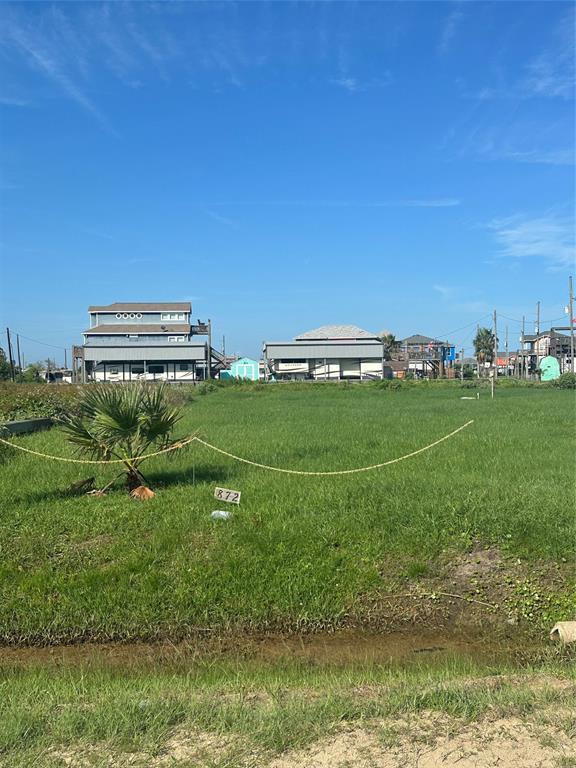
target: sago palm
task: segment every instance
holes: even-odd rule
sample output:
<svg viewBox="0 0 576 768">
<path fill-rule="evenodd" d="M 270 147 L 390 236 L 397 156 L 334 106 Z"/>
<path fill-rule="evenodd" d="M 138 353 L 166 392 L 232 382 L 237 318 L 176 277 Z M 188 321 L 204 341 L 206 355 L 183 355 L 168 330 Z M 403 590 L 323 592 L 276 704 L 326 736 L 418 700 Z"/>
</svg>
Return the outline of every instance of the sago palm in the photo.
<svg viewBox="0 0 576 768">
<path fill-rule="evenodd" d="M 181 415 L 178 409 L 171 406 L 166 398 L 166 386 L 104 384 L 87 387 L 82 393 L 74 413 L 62 418 L 62 424 L 68 440 L 78 448 L 80 453 L 93 459 L 104 460 L 121 459 L 127 474 L 127 485 L 132 494 L 140 498 L 147 498 L 154 495 L 147 486 L 139 467 L 148 452 L 169 447 L 176 444 L 172 439 L 172 432 Z"/>
</svg>

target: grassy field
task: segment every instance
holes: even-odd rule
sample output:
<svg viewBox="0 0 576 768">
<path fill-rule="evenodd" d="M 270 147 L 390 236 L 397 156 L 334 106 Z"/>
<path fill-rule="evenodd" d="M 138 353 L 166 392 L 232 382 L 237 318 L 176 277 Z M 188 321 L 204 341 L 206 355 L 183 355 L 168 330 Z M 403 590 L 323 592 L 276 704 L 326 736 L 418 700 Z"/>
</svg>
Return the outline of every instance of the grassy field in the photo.
<svg viewBox="0 0 576 768">
<path fill-rule="evenodd" d="M 173 456 L 153 459 L 142 468 L 158 494 L 145 504 L 131 500 L 120 486 L 104 497 L 66 496 L 66 487 L 94 471 L 12 452 L 0 463 L 0 638 L 5 642 L 41 643 L 91 639 L 178 638 L 199 629 L 317 629 L 342 624 L 396 625 L 412 621 L 454 621 L 453 611 L 473 604 L 437 594 L 452 593 L 498 606 L 491 614 L 532 627 L 570 617 L 574 610 L 573 564 L 576 533 L 574 510 L 574 392 L 541 388 L 501 389 L 493 402 L 484 391 L 480 400 L 460 400 L 460 388 L 420 386 L 393 392 L 370 386 L 285 386 L 222 389 L 193 399 L 178 430 L 184 436 L 198 429 L 209 442 L 254 460 L 294 469 L 329 470 L 357 467 L 397 457 L 428 444 L 472 418 L 475 424 L 427 453 L 380 470 L 341 477 L 304 477 L 276 474 L 241 464 L 196 445 Z M 223 505 L 212 498 L 216 484 L 242 491 L 242 503 L 228 522 L 212 522 L 209 512 Z M 21 444 L 50 454 L 73 455 L 57 429 L 18 439 Z M 101 486 L 114 475 L 111 469 L 97 470 Z M 390 594 L 417 596 L 390 602 Z M 490 610 L 475 603 L 480 615 Z"/>
<path fill-rule="evenodd" d="M 56 768 L 180 766 L 191 768 L 259 768 L 266 766 L 397 766 L 420 765 L 415 757 L 443 741 L 448 743 L 447 760 L 425 764 L 494 765 L 477 757 L 493 734 L 499 766 L 544 765 L 568 768 L 576 733 L 572 714 L 576 687 L 575 668 L 557 655 L 520 671 L 505 664 L 481 665 L 464 659 L 422 660 L 403 666 L 355 666 L 344 669 L 286 662 L 268 666 L 226 662 L 148 669 L 80 668 L 55 664 L 46 667 L 4 668 L 0 685 L 0 766 L 7 768 Z M 352 736 L 356 739 L 373 740 L 373 752 L 383 762 L 355 759 L 354 749 L 347 749 L 342 761 L 335 758 L 334 745 Z M 319 742 L 321 751 L 334 753 L 330 759 L 314 764 L 303 759 L 301 749 Z M 455 737 L 464 737 L 474 746 L 472 763 L 458 758 Z M 522 749 L 530 750 L 528 762 L 522 762 Z M 542 753 L 552 761 L 529 762 L 540 759 Z M 507 743 L 504 737 L 507 729 L 512 733 Z"/>
</svg>

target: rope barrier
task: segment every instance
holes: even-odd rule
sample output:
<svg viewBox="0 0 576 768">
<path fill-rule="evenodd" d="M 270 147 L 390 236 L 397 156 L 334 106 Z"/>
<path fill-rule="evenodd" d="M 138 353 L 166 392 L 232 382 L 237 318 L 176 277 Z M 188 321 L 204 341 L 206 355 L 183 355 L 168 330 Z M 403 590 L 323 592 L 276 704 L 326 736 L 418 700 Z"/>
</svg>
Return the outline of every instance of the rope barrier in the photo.
<svg viewBox="0 0 576 768">
<path fill-rule="evenodd" d="M 140 457 L 135 457 L 105 460 L 99 460 L 79 459 L 57 456 L 36 451 L 16 444 L 0 437 L 0 442 L 23 452 L 44 458 L 68 463 L 87 464 L 96 464 L 101 465 L 114 464 L 137 461 L 141 461 L 179 449 L 194 441 L 197 437 L 191 437 L 166 448 Z"/>
<path fill-rule="evenodd" d="M 403 456 L 380 463 L 364 467 L 335 471 L 314 471 L 294 470 L 271 466 L 249 460 L 235 455 L 213 445 L 205 441 L 198 437 L 193 438 L 198 442 L 213 450 L 237 461 L 264 469 L 289 474 L 312 476 L 328 476 L 343 475 L 368 471 L 380 468 L 397 463 L 429 450 L 444 441 L 452 437 L 472 424 L 474 420 L 471 420 L 443 437 L 424 447 Z"/>
<path fill-rule="evenodd" d="M 422 453 L 449 439 L 475 422 L 471 420 L 430 444 L 403 456 L 380 463 L 358 468 L 334 471 L 312 471 L 288 469 L 259 463 L 236 455 L 203 440 L 197 436 L 193 436 L 164 449 L 139 457 L 108 460 L 84 460 L 50 455 L 17 445 L 0 437 L 0 442 L 21 451 L 44 458 L 70 463 L 89 464 L 115 464 L 134 461 L 141 461 L 179 449 L 193 442 L 197 442 L 214 451 L 240 462 L 263 469 L 288 474 L 310 476 L 331 476 L 344 475 L 368 471 L 395 464 Z"/>
</svg>

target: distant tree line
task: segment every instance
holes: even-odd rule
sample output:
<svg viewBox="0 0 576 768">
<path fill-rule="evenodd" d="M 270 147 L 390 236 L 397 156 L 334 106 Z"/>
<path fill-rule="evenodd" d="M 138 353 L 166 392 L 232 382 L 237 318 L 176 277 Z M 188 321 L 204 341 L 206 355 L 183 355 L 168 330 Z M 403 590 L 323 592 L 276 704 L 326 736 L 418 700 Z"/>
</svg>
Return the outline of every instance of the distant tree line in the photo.
<svg viewBox="0 0 576 768">
<path fill-rule="evenodd" d="M 31 363 L 22 368 L 15 364 L 14 367 L 15 381 L 21 383 L 41 383 L 46 381 L 43 375 L 48 363 L 52 369 L 55 365 L 51 359 L 45 362 L 47 363 L 39 362 Z M 12 377 L 10 362 L 4 350 L 0 346 L 0 381 L 10 381 Z"/>
</svg>

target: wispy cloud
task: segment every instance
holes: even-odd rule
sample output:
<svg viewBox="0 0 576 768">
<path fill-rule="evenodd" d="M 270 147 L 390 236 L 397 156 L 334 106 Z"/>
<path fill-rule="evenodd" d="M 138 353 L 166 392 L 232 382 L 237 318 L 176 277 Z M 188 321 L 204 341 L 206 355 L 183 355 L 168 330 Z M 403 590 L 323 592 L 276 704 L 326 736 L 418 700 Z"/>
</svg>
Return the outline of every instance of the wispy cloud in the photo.
<svg viewBox="0 0 576 768">
<path fill-rule="evenodd" d="M 109 133 L 115 133 L 108 120 L 86 93 L 74 80 L 66 70 L 56 51 L 51 48 L 31 26 L 22 24 L 13 17 L 8 17 L 5 22 L 3 42 L 8 41 L 26 58 L 29 64 L 59 88 L 64 94 L 96 119 L 100 126 Z"/>
<path fill-rule="evenodd" d="M 500 157 L 518 162 L 525 163 L 545 164 L 563 166 L 573 166 L 576 161 L 576 153 L 573 147 L 568 149 L 547 150 L 541 149 L 536 149 L 525 151 L 514 151 L 510 150 L 501 152 Z"/>
<path fill-rule="evenodd" d="M 499 256 L 517 259 L 538 258 L 547 262 L 551 268 L 573 267 L 576 257 L 574 223 L 572 217 L 550 213 L 539 217 L 532 218 L 523 214 L 493 219 L 488 225 L 500 246 Z"/>
<path fill-rule="evenodd" d="M 452 286 L 443 285 L 439 284 L 435 284 L 432 289 L 436 291 L 445 299 L 451 298 L 455 294 L 456 288 Z"/>
<path fill-rule="evenodd" d="M 12 107 L 26 107 L 30 106 L 30 102 L 22 98 L 5 96 L 0 96 L 0 105 Z"/>
<path fill-rule="evenodd" d="M 569 100 L 574 99 L 576 88 L 576 46 L 574 34 L 575 20 L 575 10 L 570 10 L 560 21 L 552 31 L 547 44 L 538 54 L 525 62 L 519 76 L 507 78 L 504 71 L 498 69 L 499 81 L 495 84 L 487 85 L 474 92 L 468 94 L 469 97 L 486 102 L 496 100 L 507 100 L 520 101 L 528 99 L 540 98 Z"/>
<path fill-rule="evenodd" d="M 438 51 L 443 54 L 447 52 L 464 18 L 464 12 L 459 8 L 455 8 L 448 16 L 445 21 L 441 33 L 440 40 L 438 44 Z"/>
<path fill-rule="evenodd" d="M 364 80 L 348 75 L 331 79 L 329 83 L 352 93 L 364 92 L 375 89 L 388 87 L 393 81 L 393 77 L 390 71 L 386 70 L 380 77 Z"/>
<path fill-rule="evenodd" d="M 435 284 L 432 289 L 440 294 L 443 303 L 446 307 L 455 312 L 481 314 L 486 313 L 489 309 L 488 303 L 483 299 L 478 297 L 478 292 L 464 287 L 444 284 Z"/>
<path fill-rule="evenodd" d="M 212 210 L 207 209 L 205 214 L 215 221 L 219 223 L 233 228 L 237 228 L 237 222 L 230 218 L 222 215 Z"/>
<path fill-rule="evenodd" d="M 85 234 L 99 238 L 107 240 L 114 240 L 113 236 L 107 233 L 97 230 L 87 228 L 83 228 L 79 230 L 79 231 Z"/>
<path fill-rule="evenodd" d="M 574 28 L 575 24 L 575 12 L 573 7 L 560 22 L 554 31 L 552 43 L 527 65 L 527 73 L 520 85 L 527 95 L 554 98 L 573 99 L 576 85 L 575 46 Z"/>
<path fill-rule="evenodd" d="M 380 201 L 327 200 L 249 200 L 227 201 L 212 203 L 212 207 L 223 206 L 270 206 L 303 207 L 368 208 L 402 207 L 417 208 L 443 208 L 459 206 L 461 201 L 455 198 L 433 198 L 429 199 L 416 199 Z"/>
<path fill-rule="evenodd" d="M 507 129 L 493 129 L 484 132 L 480 131 L 473 132 L 462 148 L 462 154 L 470 154 L 480 160 L 491 161 L 505 161 L 534 164 L 540 164 L 560 166 L 571 166 L 575 164 L 576 152 L 574 148 L 534 147 L 526 146 L 526 139 L 536 133 L 534 126 L 517 124 Z"/>
</svg>

